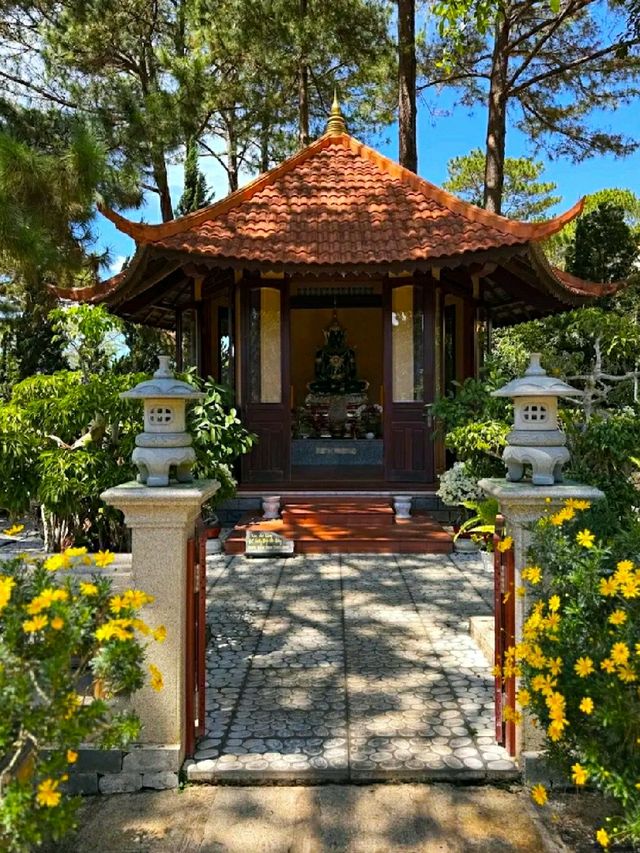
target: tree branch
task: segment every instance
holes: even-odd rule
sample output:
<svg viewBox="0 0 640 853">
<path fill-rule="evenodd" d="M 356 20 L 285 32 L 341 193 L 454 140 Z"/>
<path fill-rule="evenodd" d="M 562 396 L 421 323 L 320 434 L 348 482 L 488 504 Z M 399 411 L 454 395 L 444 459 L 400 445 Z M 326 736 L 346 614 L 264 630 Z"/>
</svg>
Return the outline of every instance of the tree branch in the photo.
<svg viewBox="0 0 640 853">
<path fill-rule="evenodd" d="M 571 62 L 561 64 L 551 69 L 549 69 L 533 77 L 511 90 L 511 95 L 516 96 L 538 83 L 560 75 L 565 72 L 579 67 L 597 59 L 601 58 L 621 48 L 631 47 L 640 44 L 640 39 L 636 38 L 617 44 L 613 44 Z"/>
</svg>

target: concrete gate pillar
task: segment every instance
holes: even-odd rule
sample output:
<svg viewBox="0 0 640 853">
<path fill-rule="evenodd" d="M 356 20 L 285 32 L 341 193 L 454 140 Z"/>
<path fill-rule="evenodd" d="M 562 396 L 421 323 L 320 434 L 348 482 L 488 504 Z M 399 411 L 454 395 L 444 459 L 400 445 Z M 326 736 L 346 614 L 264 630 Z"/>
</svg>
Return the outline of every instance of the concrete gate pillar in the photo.
<svg viewBox="0 0 640 853">
<path fill-rule="evenodd" d="M 532 527 L 547 512 L 552 513 L 559 509 L 570 498 L 594 502 L 604 498 L 604 494 L 597 488 L 569 481 L 559 484 L 544 486 L 533 485 L 529 482 L 512 482 L 499 478 L 486 478 L 478 483 L 487 496 L 497 499 L 501 514 L 505 517 L 506 533 L 513 538 L 515 555 L 515 587 L 525 586 L 527 592 L 524 598 L 515 597 L 515 633 L 516 643 L 522 642 L 524 621 L 535 597 L 522 581 L 522 570 L 527 564 L 527 554 L 530 544 Z M 523 725 L 516 727 L 516 753 L 538 750 L 541 744 L 540 730 L 535 729 L 525 713 Z"/>
<path fill-rule="evenodd" d="M 167 631 L 166 642 L 150 646 L 150 661 L 156 664 L 163 676 L 164 686 L 159 693 L 146 686 L 134 695 L 132 703 L 143 724 L 140 743 L 144 745 L 169 745 L 177 749 L 180 764 L 184 758 L 185 710 L 186 571 L 187 563 L 187 541 L 194 533 L 194 525 L 203 503 L 210 499 L 221 486 L 216 480 L 204 480 L 158 488 L 131 482 L 106 490 L 100 498 L 124 513 L 126 525 L 132 529 L 132 585 L 154 596 L 154 602 L 146 607 L 144 614 L 153 627 L 165 624 Z"/>
</svg>

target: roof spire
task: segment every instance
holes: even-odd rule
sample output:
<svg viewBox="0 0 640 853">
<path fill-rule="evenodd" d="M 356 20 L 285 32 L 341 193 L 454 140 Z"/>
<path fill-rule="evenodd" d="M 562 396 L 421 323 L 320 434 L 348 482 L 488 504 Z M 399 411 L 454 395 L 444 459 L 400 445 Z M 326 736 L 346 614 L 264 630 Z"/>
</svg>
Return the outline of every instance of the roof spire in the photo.
<svg viewBox="0 0 640 853">
<path fill-rule="evenodd" d="M 346 133 L 346 124 L 340 108 L 337 93 L 337 88 L 334 86 L 334 95 L 331 109 L 326 128 L 326 132 L 332 134 L 337 134 Z"/>
</svg>

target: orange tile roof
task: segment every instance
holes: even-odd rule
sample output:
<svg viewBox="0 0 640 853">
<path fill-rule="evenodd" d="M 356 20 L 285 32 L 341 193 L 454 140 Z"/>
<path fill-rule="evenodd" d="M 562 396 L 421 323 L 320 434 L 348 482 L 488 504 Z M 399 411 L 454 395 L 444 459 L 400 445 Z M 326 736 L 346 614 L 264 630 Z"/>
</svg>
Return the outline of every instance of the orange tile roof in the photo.
<svg viewBox="0 0 640 853">
<path fill-rule="evenodd" d="M 421 178 L 344 133 L 327 133 L 301 152 L 219 202 L 174 221 L 155 225 L 133 223 L 107 208 L 102 211 L 122 231 L 133 237 L 139 244 L 214 258 L 264 263 L 343 266 L 411 262 L 440 259 L 464 253 L 520 245 L 548 237 L 581 212 L 583 201 L 556 219 L 542 223 L 525 223 L 498 216 L 461 200 Z"/>
</svg>

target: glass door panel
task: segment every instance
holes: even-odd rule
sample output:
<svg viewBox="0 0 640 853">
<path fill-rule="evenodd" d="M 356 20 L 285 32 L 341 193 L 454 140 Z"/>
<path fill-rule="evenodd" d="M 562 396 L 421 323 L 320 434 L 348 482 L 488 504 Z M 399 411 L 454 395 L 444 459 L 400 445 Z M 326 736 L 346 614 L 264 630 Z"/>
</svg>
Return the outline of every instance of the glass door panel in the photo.
<svg viewBox="0 0 640 853">
<path fill-rule="evenodd" d="M 248 340 L 249 362 L 248 366 L 249 376 L 249 403 L 282 403 L 282 378 L 281 373 L 282 343 L 281 296 L 279 290 L 265 287 L 252 290 L 250 296 Z"/>
</svg>

